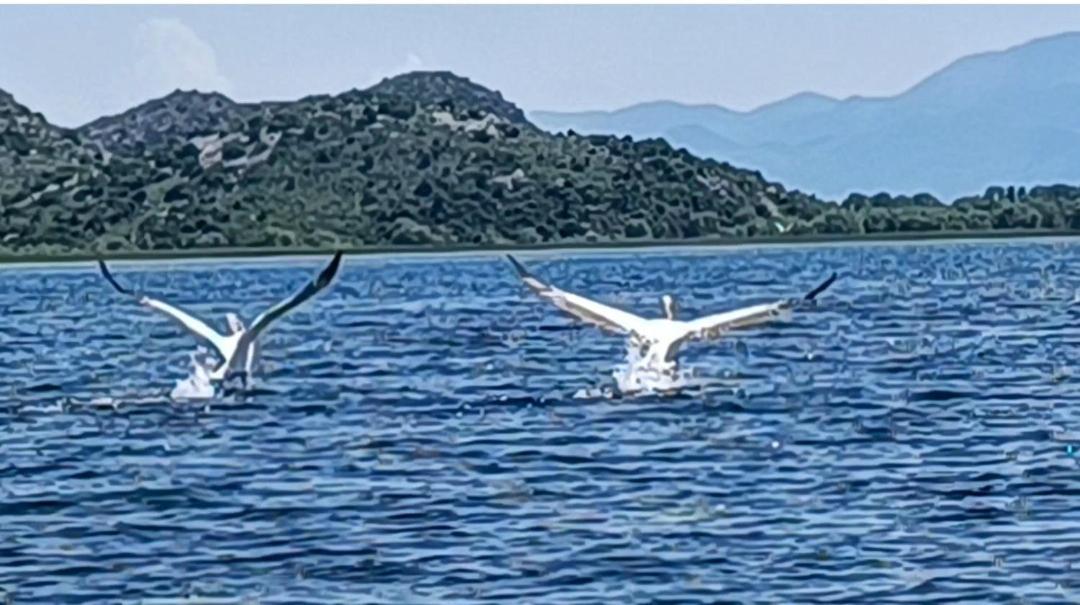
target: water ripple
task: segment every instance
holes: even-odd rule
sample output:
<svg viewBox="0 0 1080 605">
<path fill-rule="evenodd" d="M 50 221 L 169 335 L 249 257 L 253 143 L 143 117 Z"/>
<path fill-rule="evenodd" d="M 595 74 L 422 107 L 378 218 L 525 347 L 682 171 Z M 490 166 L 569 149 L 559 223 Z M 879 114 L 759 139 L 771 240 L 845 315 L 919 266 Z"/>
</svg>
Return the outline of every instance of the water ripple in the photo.
<svg viewBox="0 0 1080 605">
<path fill-rule="evenodd" d="M 89 266 L 2 269 L 0 396 L 0 595 L 16 603 L 610 603 L 987 603 L 1080 603 L 1080 536 L 1079 429 L 1070 405 L 1080 397 L 1076 370 L 1080 248 L 1071 242 L 1046 243 L 846 246 L 540 256 L 529 260 L 539 273 L 565 287 L 658 315 L 660 294 L 676 292 L 684 314 L 693 315 L 795 294 L 835 269 L 843 277 L 816 305 L 778 324 L 684 351 L 692 379 L 678 396 L 612 397 L 612 371 L 624 358 L 623 342 L 572 324 L 527 294 L 498 256 L 347 260 L 338 285 L 267 334 L 258 390 L 184 403 L 169 394 L 188 373 L 195 344 L 167 321 L 113 295 Z M 242 264 L 118 264 L 126 279 L 219 323 L 232 304 L 251 317 L 304 280 L 318 260 Z"/>
</svg>

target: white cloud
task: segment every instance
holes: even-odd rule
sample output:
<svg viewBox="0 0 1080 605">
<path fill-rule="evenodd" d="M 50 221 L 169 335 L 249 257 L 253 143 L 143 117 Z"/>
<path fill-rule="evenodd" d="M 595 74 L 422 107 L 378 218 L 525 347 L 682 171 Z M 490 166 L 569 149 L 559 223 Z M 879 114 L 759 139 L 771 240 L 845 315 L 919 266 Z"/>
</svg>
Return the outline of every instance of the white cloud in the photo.
<svg viewBox="0 0 1080 605">
<path fill-rule="evenodd" d="M 403 65 L 399 66 L 398 73 L 405 73 L 422 69 L 424 65 L 423 60 L 417 55 L 409 52 Z"/>
<path fill-rule="evenodd" d="M 417 55 L 413 53 L 409 53 L 401 64 L 391 68 L 382 70 L 376 70 L 370 73 L 369 80 L 369 85 L 374 85 L 380 82 L 384 78 L 391 77 L 402 74 L 423 69 L 425 65 L 423 60 Z"/>
<path fill-rule="evenodd" d="M 162 19 L 156 18 L 147 20 L 139 25 L 135 33 L 136 60 L 134 67 L 136 77 L 146 95 L 159 96 L 177 89 L 194 89 L 204 92 L 214 91 L 229 94 L 232 90 L 232 83 L 220 70 L 213 47 L 190 28 L 177 19 Z"/>
</svg>

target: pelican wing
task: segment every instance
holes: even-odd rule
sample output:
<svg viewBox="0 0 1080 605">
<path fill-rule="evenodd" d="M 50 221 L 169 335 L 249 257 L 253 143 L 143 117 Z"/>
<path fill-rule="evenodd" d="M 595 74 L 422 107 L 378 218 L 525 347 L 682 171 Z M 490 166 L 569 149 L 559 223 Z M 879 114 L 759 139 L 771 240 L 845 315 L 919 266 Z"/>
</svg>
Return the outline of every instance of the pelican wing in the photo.
<svg viewBox="0 0 1080 605">
<path fill-rule="evenodd" d="M 747 307 L 727 312 L 706 316 L 687 322 L 687 338 L 697 338 L 702 339 L 715 338 L 726 332 L 762 324 L 778 318 L 784 315 L 800 302 L 813 300 L 830 286 L 838 278 L 834 272 L 830 277 L 808 293 L 800 301 L 791 299 Z"/>
<path fill-rule="evenodd" d="M 221 355 L 225 356 L 224 346 L 225 338 L 205 323 L 182 310 L 159 300 L 144 296 L 140 296 L 119 284 L 112 275 L 104 261 L 100 260 L 98 262 L 102 274 L 112 287 L 122 294 L 137 298 L 139 303 L 162 312 L 175 320 L 195 336 L 202 339 L 214 347 Z"/>
<path fill-rule="evenodd" d="M 818 295 L 830 287 L 837 279 L 838 275 L 834 272 L 824 281 L 815 288 L 805 295 L 804 294 L 803 301 L 809 301 L 814 300 Z"/>
<path fill-rule="evenodd" d="M 191 333 L 197 337 L 203 339 L 214 347 L 223 358 L 227 356 L 224 344 L 226 338 L 205 323 L 182 310 L 159 300 L 144 296 L 139 299 L 140 304 L 156 309 L 169 316 L 179 323 Z"/>
<path fill-rule="evenodd" d="M 271 323 L 292 309 L 298 306 L 312 297 L 331 283 L 339 268 L 343 253 L 339 251 L 335 253 L 332 259 L 328 264 L 318 275 L 290 297 L 282 301 L 256 318 L 251 326 L 245 333 L 245 337 L 249 343 L 259 334 L 267 329 Z"/>
<path fill-rule="evenodd" d="M 639 333 L 646 320 L 638 316 L 554 287 L 539 280 L 513 257 L 508 255 L 507 257 L 526 286 L 540 297 L 546 299 L 563 311 L 580 320 L 603 329 L 615 332 Z"/>
<path fill-rule="evenodd" d="M 722 313 L 706 316 L 687 322 L 687 337 L 703 339 L 715 338 L 729 331 L 753 326 L 769 322 L 782 316 L 793 304 L 789 301 L 781 301 L 772 303 L 761 304 Z"/>
</svg>

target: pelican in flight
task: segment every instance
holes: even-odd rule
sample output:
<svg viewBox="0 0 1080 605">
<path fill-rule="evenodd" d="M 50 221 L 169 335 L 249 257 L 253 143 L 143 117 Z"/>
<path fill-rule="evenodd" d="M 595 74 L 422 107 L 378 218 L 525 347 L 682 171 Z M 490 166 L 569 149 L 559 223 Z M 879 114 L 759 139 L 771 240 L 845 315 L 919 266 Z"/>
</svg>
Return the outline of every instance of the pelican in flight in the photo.
<svg viewBox="0 0 1080 605">
<path fill-rule="evenodd" d="M 101 272 L 112 287 L 122 294 L 135 297 L 139 303 L 170 316 L 197 338 L 209 344 L 220 355 L 221 361 L 209 374 L 210 381 L 227 381 L 239 376 L 246 389 L 256 356 L 256 340 L 274 321 L 312 297 L 331 283 L 340 265 L 342 252 L 337 252 L 327 266 L 312 280 L 291 296 L 272 307 L 260 315 L 247 327 L 236 313 L 227 313 L 226 318 L 230 334 L 221 334 L 202 321 L 183 311 L 162 301 L 135 293 L 119 284 L 114 278 L 103 260 L 98 261 Z"/>
<path fill-rule="evenodd" d="M 677 319 L 677 308 L 674 298 L 669 295 L 661 296 L 664 318 L 645 318 L 557 288 L 543 282 L 534 276 L 516 259 L 508 255 L 509 260 L 526 286 L 536 294 L 575 318 L 609 332 L 628 335 L 631 344 L 638 349 L 645 366 L 666 373 L 673 373 L 677 368 L 677 354 L 687 341 L 717 339 L 731 331 L 764 323 L 780 317 L 802 302 L 810 301 L 830 286 L 837 278 L 836 272 L 800 299 L 787 299 L 705 316 L 690 320 Z"/>
</svg>

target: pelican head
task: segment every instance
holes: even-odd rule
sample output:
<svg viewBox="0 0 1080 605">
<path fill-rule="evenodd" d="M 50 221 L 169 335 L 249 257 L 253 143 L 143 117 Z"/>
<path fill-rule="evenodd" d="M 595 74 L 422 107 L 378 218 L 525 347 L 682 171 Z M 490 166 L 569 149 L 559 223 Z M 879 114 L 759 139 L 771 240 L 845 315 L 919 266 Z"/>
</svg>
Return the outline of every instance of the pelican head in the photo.
<svg viewBox="0 0 1080 605">
<path fill-rule="evenodd" d="M 233 334 L 241 333 L 245 330 L 245 326 L 243 322 L 239 317 L 239 316 L 233 313 L 227 313 L 226 318 L 229 328 Z"/>
<path fill-rule="evenodd" d="M 677 306 L 674 298 L 670 295 L 663 295 L 661 298 L 662 307 L 666 318 L 670 320 L 675 320 L 676 318 Z"/>
</svg>

